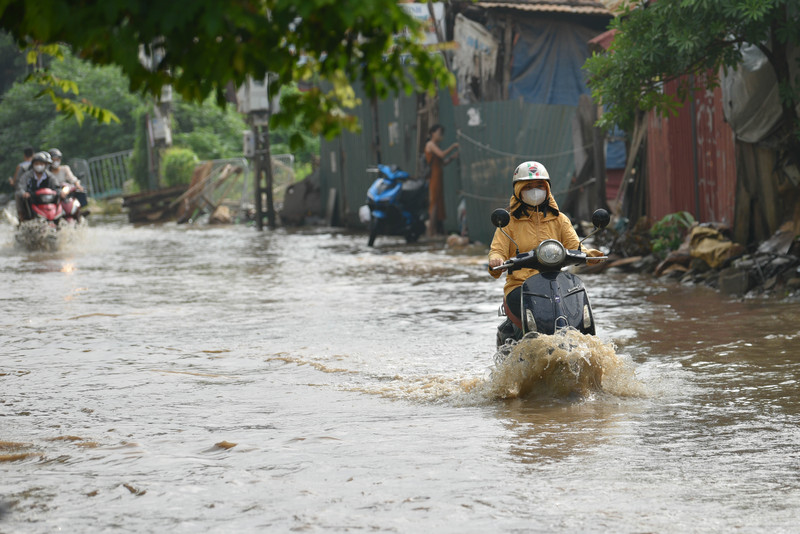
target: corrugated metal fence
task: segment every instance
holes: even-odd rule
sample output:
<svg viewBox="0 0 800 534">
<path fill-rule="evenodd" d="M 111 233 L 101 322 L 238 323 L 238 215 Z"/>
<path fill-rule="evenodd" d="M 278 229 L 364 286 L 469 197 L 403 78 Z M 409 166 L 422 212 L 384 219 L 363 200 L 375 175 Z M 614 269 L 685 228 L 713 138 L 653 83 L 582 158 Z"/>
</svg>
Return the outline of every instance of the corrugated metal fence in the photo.
<svg viewBox="0 0 800 534">
<path fill-rule="evenodd" d="M 688 211 L 702 222 L 720 222 L 733 226 L 737 187 L 736 154 L 734 134 L 724 119 L 720 89 L 695 93 L 693 107 L 690 101 L 681 108 L 677 116 L 662 118 L 650 113 L 647 133 L 648 205 L 647 212 L 655 222 L 668 214 L 680 211 Z M 678 82 L 671 82 L 665 85 L 665 91 L 675 93 Z"/>
<path fill-rule="evenodd" d="M 439 122 L 445 127 L 444 149 L 457 140 L 460 145 L 460 157 L 444 169 L 446 212 L 445 231 L 459 232 L 458 206 L 462 197 L 466 200 L 468 230 L 471 239 L 488 243 L 495 231 L 488 220 L 493 208 L 507 206 L 512 191 L 511 176 L 516 166 L 526 160 L 538 160 L 548 168 L 557 200 L 562 202 L 574 171 L 572 121 L 576 107 L 533 104 L 518 101 L 492 102 L 461 106 L 454 106 L 447 92 L 439 94 Z M 321 141 L 320 179 L 324 203 L 330 203 L 329 192 L 335 190 L 339 224 L 354 227 L 362 226 L 358 219 L 358 208 L 365 203 L 366 192 L 375 177 L 367 174 L 365 169 L 377 163 L 374 141 L 374 121 L 369 101 L 361 92 L 362 104 L 355 111 L 362 128 L 361 133 L 346 133 L 335 139 Z M 402 95 L 378 103 L 378 123 L 382 163 L 398 165 L 414 174 L 417 157 L 417 95 Z"/>
<path fill-rule="evenodd" d="M 494 231 L 490 218 L 491 210 L 500 207 L 507 207 L 512 193 L 512 174 L 517 165 L 527 160 L 535 160 L 545 165 L 551 177 L 551 189 L 558 201 L 562 203 L 574 172 L 574 157 L 572 135 L 572 118 L 576 111 L 575 107 L 524 103 L 520 101 L 491 102 L 455 108 L 455 119 L 461 150 L 461 194 L 466 198 L 468 231 L 471 239 L 489 244 Z"/>
</svg>

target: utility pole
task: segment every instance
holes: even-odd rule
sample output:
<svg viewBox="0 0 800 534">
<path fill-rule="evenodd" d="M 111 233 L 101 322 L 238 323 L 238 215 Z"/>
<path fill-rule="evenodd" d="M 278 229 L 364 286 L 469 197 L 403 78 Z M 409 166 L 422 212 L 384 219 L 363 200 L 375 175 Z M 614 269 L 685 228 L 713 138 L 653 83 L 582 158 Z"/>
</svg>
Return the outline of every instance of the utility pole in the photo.
<svg viewBox="0 0 800 534">
<path fill-rule="evenodd" d="M 249 78 L 237 91 L 237 107 L 240 112 L 247 113 L 251 139 L 249 144 L 245 141 L 245 155 L 252 158 L 254 169 L 254 199 L 257 230 L 262 231 L 264 217 L 263 194 L 266 191 L 266 209 L 269 228 L 273 230 L 276 226 L 276 220 L 273 197 L 273 171 L 271 161 L 269 125 L 269 119 L 272 112 L 272 104 L 269 98 L 269 81 L 268 76 L 262 81 L 254 80 Z M 277 105 L 277 97 L 273 104 Z"/>
<path fill-rule="evenodd" d="M 264 141 L 264 155 L 267 199 L 267 216 L 269 228 L 273 230 L 276 228 L 276 220 L 273 195 L 274 190 L 273 169 L 271 157 L 271 152 L 269 126 L 268 120 L 264 127 L 263 133 Z"/>
<path fill-rule="evenodd" d="M 259 148 L 260 144 L 260 134 L 259 127 L 255 124 L 252 115 L 249 121 L 251 124 L 253 141 L 255 149 L 253 154 L 254 172 L 254 194 L 255 216 L 256 230 L 263 231 L 263 211 L 262 207 L 261 172 L 263 165 L 261 155 Z"/>
<path fill-rule="evenodd" d="M 170 122 L 172 95 L 172 89 L 171 85 L 165 85 L 162 89 L 159 97 L 150 112 L 145 115 L 147 131 L 146 131 L 148 155 L 148 183 L 149 189 L 157 189 L 160 185 L 160 169 L 161 149 L 172 146 L 172 140 Z M 155 71 L 165 53 L 160 41 L 158 38 L 148 46 L 140 46 L 139 55 L 139 61 L 148 71 Z"/>
<path fill-rule="evenodd" d="M 276 229 L 276 217 L 274 208 L 273 189 L 273 171 L 271 161 L 271 153 L 269 129 L 269 112 L 266 112 L 266 118 L 262 121 L 255 119 L 252 126 L 255 143 L 255 171 L 254 175 L 256 220 L 256 226 L 259 231 L 263 231 L 264 210 L 262 204 L 262 195 L 266 191 L 266 212 L 269 229 Z"/>
</svg>

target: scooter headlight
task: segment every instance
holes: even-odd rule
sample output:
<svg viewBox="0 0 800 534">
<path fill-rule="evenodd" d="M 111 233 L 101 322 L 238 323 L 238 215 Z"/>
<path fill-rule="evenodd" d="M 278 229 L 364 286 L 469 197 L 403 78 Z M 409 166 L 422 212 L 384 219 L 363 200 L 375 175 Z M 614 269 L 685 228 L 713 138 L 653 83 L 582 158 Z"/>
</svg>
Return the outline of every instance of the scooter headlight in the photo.
<svg viewBox="0 0 800 534">
<path fill-rule="evenodd" d="M 553 239 L 549 239 L 542 242 L 537 249 L 537 259 L 539 263 L 546 267 L 556 267 L 562 264 L 566 257 L 566 248 L 558 241 Z"/>
</svg>

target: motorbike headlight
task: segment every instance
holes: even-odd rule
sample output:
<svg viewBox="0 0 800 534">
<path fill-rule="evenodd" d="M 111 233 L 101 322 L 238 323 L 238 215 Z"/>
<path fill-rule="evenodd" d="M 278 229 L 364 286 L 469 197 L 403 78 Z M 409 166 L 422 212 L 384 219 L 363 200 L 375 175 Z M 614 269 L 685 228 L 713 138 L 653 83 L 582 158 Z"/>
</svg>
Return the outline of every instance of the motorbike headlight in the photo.
<svg viewBox="0 0 800 534">
<path fill-rule="evenodd" d="M 566 257 L 566 248 L 558 241 L 553 239 L 549 239 L 542 242 L 537 249 L 537 259 L 539 263 L 546 267 L 556 267 L 562 264 Z"/>
</svg>

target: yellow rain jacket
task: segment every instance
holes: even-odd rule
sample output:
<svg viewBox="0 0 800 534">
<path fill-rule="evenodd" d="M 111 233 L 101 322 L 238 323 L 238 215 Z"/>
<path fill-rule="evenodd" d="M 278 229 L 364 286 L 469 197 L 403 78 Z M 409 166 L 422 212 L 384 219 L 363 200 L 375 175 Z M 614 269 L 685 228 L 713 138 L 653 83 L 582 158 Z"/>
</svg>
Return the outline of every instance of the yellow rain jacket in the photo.
<svg viewBox="0 0 800 534">
<path fill-rule="evenodd" d="M 534 249 L 543 241 L 547 239 L 557 239 L 569 250 L 582 250 L 591 256 L 600 256 L 603 252 L 591 249 L 581 249 L 580 241 L 568 217 L 560 211 L 547 183 L 548 195 L 546 201 L 552 210 L 547 210 L 546 215 L 539 211 L 529 210 L 529 215 L 520 219 L 512 216 L 509 223 L 503 230 L 513 238 L 519 246 L 519 253 L 527 252 Z M 497 228 L 493 238 L 490 251 L 488 256 L 489 260 L 498 259 L 504 261 L 516 255 L 516 246 Z M 506 296 L 514 289 L 522 285 L 526 279 L 538 273 L 537 269 L 521 269 L 507 274 L 504 292 Z M 508 210 L 513 213 L 521 204 L 518 199 L 526 182 L 522 181 L 516 183 L 514 188 L 516 195 L 511 197 Z M 495 278 L 500 278 L 502 271 L 488 271 Z"/>
</svg>

